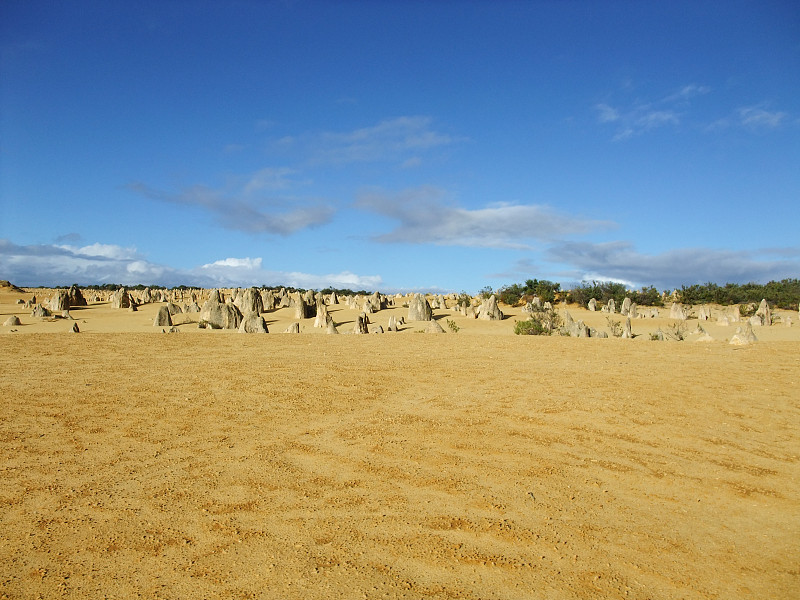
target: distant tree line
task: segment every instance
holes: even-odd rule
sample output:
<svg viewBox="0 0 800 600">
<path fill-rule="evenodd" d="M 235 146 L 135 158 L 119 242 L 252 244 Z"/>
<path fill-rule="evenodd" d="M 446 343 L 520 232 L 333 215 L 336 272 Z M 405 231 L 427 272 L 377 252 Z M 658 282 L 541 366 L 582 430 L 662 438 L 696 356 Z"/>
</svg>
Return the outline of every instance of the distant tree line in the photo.
<svg viewBox="0 0 800 600">
<path fill-rule="evenodd" d="M 533 296 L 537 296 L 544 302 L 555 302 L 561 291 L 560 284 L 548 280 L 528 279 L 522 284 L 514 284 L 502 287 L 498 290 L 497 297 L 499 301 L 512 306 L 524 301 L 530 300 Z"/>
<path fill-rule="evenodd" d="M 320 294 L 329 295 L 334 292 L 338 296 L 372 295 L 370 294 L 372 293 L 364 290 L 355 291 L 347 288 L 336 288 L 328 287 L 320 290 Z"/>
<path fill-rule="evenodd" d="M 82 289 L 114 292 L 120 288 L 124 287 L 129 290 L 143 291 L 145 289 L 164 289 L 185 291 L 198 288 L 195 286 L 188 286 L 184 285 L 174 286 L 168 288 L 161 285 L 147 285 L 143 284 L 127 285 L 113 283 L 80 285 L 76 283 L 75 286 Z M 364 290 L 353 291 L 347 288 L 336 288 L 329 287 L 319 291 L 327 296 L 334 292 L 339 296 L 358 295 L 369 295 L 372 293 Z M 284 288 L 288 292 L 299 292 L 304 293 L 309 290 L 302 288 L 297 288 L 290 286 L 272 286 L 262 285 L 259 289 L 277 289 Z M 57 289 L 67 289 L 72 286 L 38 286 L 38 288 Z"/>
<path fill-rule="evenodd" d="M 670 294 L 666 291 L 661 293 L 653 286 L 643 287 L 639 290 L 630 290 L 622 283 L 603 281 L 583 282 L 570 290 L 560 290 L 560 284 L 545 280 L 529 279 L 523 284 L 514 284 L 501 287 L 497 292 L 498 299 L 508 305 L 516 305 L 528 301 L 535 295 L 545 301 L 565 300 L 569 303 L 586 305 L 592 297 L 600 304 L 607 304 L 610 299 L 614 300 L 619 307 L 627 296 L 639 306 L 663 306 Z M 711 303 L 725 305 L 758 303 L 765 298 L 772 306 L 792 310 L 797 309 L 800 302 L 800 279 L 785 279 L 780 281 L 771 281 L 765 284 L 752 283 L 742 284 L 728 283 L 721 286 L 711 282 L 700 285 L 682 286 L 676 293 L 675 300 L 685 304 L 698 304 Z M 481 293 L 486 293 L 486 287 Z"/>
<path fill-rule="evenodd" d="M 489 285 L 480 290 L 479 295 L 487 297 L 495 293 L 499 301 L 512 306 L 526 302 L 537 295 L 544 303 L 565 300 L 569 303 L 586 305 L 592 297 L 600 304 L 606 304 L 613 298 L 618 307 L 627 296 L 639 306 L 663 306 L 670 294 L 666 291 L 661 293 L 653 286 L 643 287 L 639 290 L 628 290 L 624 284 L 606 281 L 583 282 L 570 290 L 561 290 L 561 284 L 547 280 L 529 279 L 524 282 L 503 286 L 494 293 Z M 710 303 L 725 305 L 758 303 L 765 298 L 772 306 L 792 310 L 797 309 L 800 302 L 800 279 L 789 278 L 778 281 L 771 281 L 765 284 L 751 283 L 742 284 L 730 283 L 719 285 L 711 282 L 682 287 L 676 291 L 676 301 L 686 304 L 699 304 Z M 133 290 L 156 289 L 187 290 L 193 287 L 183 285 L 167 288 L 163 286 L 138 284 L 131 286 L 111 283 L 77 286 L 85 289 L 114 291 L 122 287 Z M 359 295 L 370 295 L 368 291 L 328 287 L 319 291 L 325 295 L 335 292 L 338 296 Z M 288 291 L 305 293 L 306 289 L 283 286 L 271 286 L 261 285 L 262 290 L 283 287 Z M 56 289 L 67 288 L 71 286 L 55 286 Z M 463 291 L 460 297 L 470 298 Z"/>
<path fill-rule="evenodd" d="M 664 306 L 664 294 L 659 293 L 654 286 L 643 287 L 639 290 L 628 290 L 624 284 L 615 282 L 591 281 L 593 282 L 584 282 L 580 285 L 567 292 L 566 297 L 567 302 L 580 304 L 585 306 L 591 298 L 595 298 L 598 304 L 608 304 L 609 300 L 613 299 L 617 307 L 621 306 L 625 298 L 629 297 L 631 301 L 641 306 Z"/>
<path fill-rule="evenodd" d="M 122 287 L 124 287 L 129 290 L 136 290 L 141 291 L 147 288 L 154 289 L 168 289 L 158 285 L 146 285 L 142 284 L 130 285 L 125 285 L 113 283 L 97 284 L 89 284 L 83 285 L 75 283 L 73 285 L 81 289 L 107 291 L 115 291 Z M 57 289 L 68 289 L 72 286 L 66 285 L 62 286 L 37 286 L 38 288 Z M 177 286 L 169 289 L 189 289 L 187 286 Z"/>
<path fill-rule="evenodd" d="M 765 298 L 771 305 L 781 308 L 793 310 L 798 308 L 800 300 L 800 279 L 791 278 L 778 281 L 771 281 L 765 284 L 750 283 L 744 284 L 734 284 L 728 283 L 722 286 L 711 282 L 701 285 L 683 286 L 677 292 L 678 300 L 683 303 L 692 304 L 713 303 L 723 305 L 757 303 Z"/>
</svg>

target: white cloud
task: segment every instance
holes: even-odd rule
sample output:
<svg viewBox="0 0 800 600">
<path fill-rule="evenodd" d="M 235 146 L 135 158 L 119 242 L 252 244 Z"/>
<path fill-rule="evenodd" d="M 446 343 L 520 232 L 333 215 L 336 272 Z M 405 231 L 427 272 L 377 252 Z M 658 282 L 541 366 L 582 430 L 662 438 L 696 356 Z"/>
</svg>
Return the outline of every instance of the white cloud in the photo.
<svg viewBox="0 0 800 600">
<path fill-rule="evenodd" d="M 617 141 L 623 140 L 646 133 L 654 129 L 668 125 L 678 125 L 680 122 L 680 117 L 676 112 L 668 110 L 654 110 L 647 107 L 638 107 L 630 111 L 623 113 L 617 113 L 617 118 L 612 120 L 620 123 L 617 131 L 612 140 Z M 607 118 L 604 121 L 601 117 L 600 123 L 613 121 Z"/>
<path fill-rule="evenodd" d="M 615 109 L 606 104 L 599 104 L 595 106 L 599 113 L 598 118 L 601 123 L 611 122 L 616 121 L 620 118 L 619 112 Z"/>
<path fill-rule="evenodd" d="M 607 103 L 600 103 L 595 105 L 598 122 L 602 124 L 612 123 L 616 124 L 616 132 L 612 139 L 616 141 L 621 141 L 667 126 L 679 126 L 684 111 L 688 109 L 691 99 L 710 92 L 710 87 L 694 84 L 690 84 L 662 98 L 650 102 L 637 101 L 626 106 L 614 107 Z"/>
<path fill-rule="evenodd" d="M 291 272 L 281 273 L 282 279 L 288 285 L 301 288 L 321 289 L 326 287 L 341 288 L 346 288 L 356 290 L 376 291 L 380 289 L 383 284 L 382 277 L 378 275 L 366 276 L 355 274 L 349 271 L 343 271 L 338 273 L 318 275 L 296 272 Z"/>
<path fill-rule="evenodd" d="M 290 147 L 303 151 L 312 163 L 333 164 L 338 165 L 361 162 L 395 161 L 402 164 L 432 149 L 461 142 L 464 138 L 437 131 L 433 127 L 433 119 L 425 116 L 403 116 L 383 120 L 374 125 L 343 132 L 329 131 L 292 136 L 287 136 L 275 141 L 276 147 L 283 149 Z"/>
<path fill-rule="evenodd" d="M 626 127 L 619 130 L 616 135 L 611 139 L 614 141 L 619 141 L 627 139 L 632 137 L 638 133 L 641 133 L 630 127 Z"/>
<path fill-rule="evenodd" d="M 239 153 L 246 149 L 245 145 L 233 143 L 229 143 L 224 146 L 222 150 L 223 154 L 234 154 Z"/>
<path fill-rule="evenodd" d="M 777 129 L 789 121 L 789 114 L 783 111 L 772 111 L 765 109 L 763 104 L 753 106 L 739 107 L 727 116 L 714 121 L 705 128 L 706 131 L 711 132 L 725 130 L 734 127 L 740 127 L 754 133 Z"/>
<path fill-rule="evenodd" d="M 263 233 L 287 236 L 301 230 L 326 224 L 331 220 L 335 211 L 327 202 L 311 198 L 300 198 L 286 195 L 264 196 L 262 192 L 284 190 L 297 183 L 288 179 L 288 175 L 295 173 L 291 168 L 265 168 L 251 175 L 245 183 L 235 183 L 226 188 L 218 189 L 202 185 L 195 185 L 185 188 L 176 194 L 157 190 L 141 182 L 127 184 L 127 189 L 151 199 L 179 205 L 200 207 L 208 211 L 223 228 L 255 234 Z"/>
<path fill-rule="evenodd" d="M 70 232 L 59 236 L 55 238 L 57 242 L 66 243 L 73 242 L 77 242 L 81 241 L 82 237 L 79 233 L 74 232 Z"/>
<path fill-rule="evenodd" d="M 146 277 L 150 281 L 158 280 L 165 273 L 166 269 L 143 260 L 136 260 L 128 263 L 126 267 L 127 273 L 134 277 Z"/>
<path fill-rule="evenodd" d="M 572 270 L 565 274 L 577 281 L 592 279 L 625 282 L 634 287 L 645 285 L 654 285 L 660 289 L 669 289 L 683 285 L 699 284 L 708 282 L 729 283 L 763 282 L 793 277 L 800 271 L 800 260 L 792 256 L 775 258 L 773 253 L 764 251 L 742 251 L 702 248 L 683 248 L 652 255 L 640 253 L 631 243 L 619 241 L 607 243 L 566 242 L 555 245 L 548 250 L 547 255 L 551 261 L 568 265 Z"/>
<path fill-rule="evenodd" d="M 427 148 L 451 143 L 453 138 L 445 134 L 440 134 L 430 129 L 432 119 L 424 116 L 404 116 L 390 119 L 386 119 L 371 127 L 367 127 L 344 133 L 327 133 L 322 136 L 335 143 L 344 145 L 359 144 L 371 145 L 376 141 L 389 144 L 400 149 L 410 149 Z"/>
<path fill-rule="evenodd" d="M 216 261 L 212 263 L 203 265 L 201 268 L 205 269 L 209 269 L 217 267 L 228 267 L 238 269 L 248 269 L 252 270 L 261 268 L 262 258 L 255 258 L 253 259 L 248 257 L 246 258 L 228 258 Z"/>
<path fill-rule="evenodd" d="M 762 128 L 772 129 L 777 128 L 787 116 L 785 112 L 775 111 L 768 111 L 756 105 L 751 107 L 742 107 L 737 110 L 739 121 L 744 127 L 751 129 L 764 129 Z"/>
<path fill-rule="evenodd" d="M 135 258 L 137 254 L 136 249 L 132 247 L 121 247 L 116 245 L 95 243 L 81 247 L 77 247 L 69 245 L 61 245 L 57 247 L 66 250 L 76 256 L 93 257 L 101 257 L 110 259 L 123 260 Z"/>
<path fill-rule="evenodd" d="M 723 130 L 729 128 L 732 124 L 730 118 L 721 118 L 714 121 L 707 125 L 704 129 L 707 132 L 711 132 Z"/>
<path fill-rule="evenodd" d="M 155 283 L 176 274 L 168 268 L 145 261 L 134 249 L 107 244 L 94 244 L 80 248 L 62 245 L 19 246 L 3 239 L 0 243 L 0 270 L 10 279 L 19 285 L 40 286 L 68 285 L 74 283 L 86 284 L 119 283 L 129 285 L 140 283 Z"/>
<path fill-rule="evenodd" d="M 315 274 L 293 271 L 273 271 L 262 269 L 262 258 L 234 258 L 230 257 L 206 264 L 190 272 L 196 277 L 205 281 L 212 281 L 214 286 L 223 287 L 239 287 L 269 285 L 319 289 L 329 287 L 374 290 L 378 289 L 382 283 L 382 277 L 375 275 L 363 276 L 347 271 L 329 274 Z"/>
<path fill-rule="evenodd" d="M 674 111 L 657 110 L 647 112 L 637 119 L 636 123 L 641 129 L 646 130 L 668 124 L 678 124 L 679 120 L 678 116 Z"/>
<path fill-rule="evenodd" d="M 686 101 L 692 98 L 709 93 L 711 91 L 711 87 L 694 84 L 689 84 L 674 93 L 669 95 L 662 99 L 662 102 L 669 103 L 680 101 Z"/>
<path fill-rule="evenodd" d="M 530 278 L 545 279 L 551 276 L 547 272 L 548 267 L 541 262 L 530 257 L 518 259 L 510 268 L 505 271 L 487 274 L 487 278 L 493 279 L 517 281 Z"/>
<path fill-rule="evenodd" d="M 295 185 L 295 182 L 289 179 L 288 176 L 298 173 L 293 169 L 284 167 L 268 167 L 260 170 L 250 176 L 243 189 L 245 194 L 251 194 L 263 191 L 285 190 Z"/>
<path fill-rule="evenodd" d="M 591 220 L 559 213 L 548 206 L 519 204 L 496 204 L 477 209 L 466 209 L 445 204 L 446 191 L 429 185 L 393 193 L 379 189 L 365 190 L 360 193 L 355 204 L 357 208 L 377 213 L 399 222 L 396 228 L 391 232 L 374 236 L 375 241 L 419 244 L 424 243 L 449 246 L 512 248 L 522 249 L 530 247 L 528 242 L 532 240 L 550 240 L 568 235 L 585 233 L 597 229 L 611 227 L 611 223 Z"/>
<path fill-rule="evenodd" d="M 51 245 L 22 246 L 6 240 L 0 240 L 0 271 L 6 279 L 20 286 L 55 286 L 76 283 L 80 285 L 114 283 L 125 285 L 143 284 L 170 287 L 180 285 L 203 287 L 242 287 L 270 285 L 321 289 L 325 287 L 377 290 L 381 288 L 383 281 L 380 275 L 359 275 L 348 271 L 326 274 L 317 274 L 292 271 L 272 271 L 263 269 L 261 257 L 249 258 L 225 258 L 190 269 L 181 269 L 150 262 L 133 249 L 107 244 L 94 244 L 81 248 Z M 83 253 L 84 248 L 93 249 Z"/>
</svg>

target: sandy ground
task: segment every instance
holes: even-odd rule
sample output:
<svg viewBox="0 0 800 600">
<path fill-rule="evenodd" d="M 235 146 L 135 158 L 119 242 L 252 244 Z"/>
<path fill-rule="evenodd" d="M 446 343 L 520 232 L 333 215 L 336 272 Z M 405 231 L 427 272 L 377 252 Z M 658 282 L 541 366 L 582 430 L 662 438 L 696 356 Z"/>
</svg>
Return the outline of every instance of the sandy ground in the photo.
<svg viewBox="0 0 800 600">
<path fill-rule="evenodd" d="M 155 316 L 164 303 L 148 303 L 139 306 L 136 312 L 111 308 L 110 302 L 91 302 L 85 307 L 71 307 L 70 319 L 63 319 L 59 314 L 49 318 L 30 317 L 31 310 L 17 304 L 17 300 L 30 300 L 35 294 L 38 302 L 45 304 L 53 291 L 35 289 L 16 294 L 0 287 L 0 323 L 4 323 L 9 316 L 17 315 L 23 325 L 12 327 L 0 327 L 0 333 L 68 333 L 76 323 L 82 333 L 161 333 L 164 328 L 153 326 Z M 457 326 L 459 336 L 513 335 L 515 321 L 529 318 L 520 308 L 500 305 L 505 317 L 503 321 L 487 321 L 464 317 L 452 309 L 434 310 L 434 317 L 448 334 L 453 332 L 448 325 L 448 320 Z M 681 322 L 669 318 L 669 308 L 660 307 L 660 318 L 638 318 L 632 320 L 633 342 L 650 342 L 650 334 L 660 329 L 666 333 L 682 327 L 688 341 L 695 341 L 701 336 L 697 331 L 698 320 L 694 318 Z M 800 341 L 800 314 L 796 311 L 776 309 L 772 312 L 776 317 L 776 325 L 756 328 L 755 333 L 760 341 Z M 290 324 L 298 323 L 302 334 L 326 335 L 325 328 L 314 328 L 314 319 L 295 320 L 295 310 L 290 307 L 262 313 L 270 333 L 283 333 Z M 619 314 L 608 315 L 599 311 L 595 312 L 570 304 L 566 309 L 575 320 L 581 320 L 600 331 L 610 332 L 610 319 L 623 325 L 625 318 Z M 717 315 L 730 313 L 730 307 L 713 307 L 711 320 L 703 322 L 702 326 L 717 342 L 728 342 L 743 322 L 722 326 L 717 323 Z M 198 313 L 188 313 L 175 316 L 177 326 L 181 333 L 208 335 L 227 335 L 238 334 L 235 330 L 207 330 L 198 328 Z M 349 308 L 343 303 L 328 307 L 340 333 L 352 333 L 357 318 L 361 311 Z M 408 308 L 399 305 L 369 315 L 372 326 L 387 328 L 390 315 L 399 320 L 408 317 Z M 423 333 L 426 323 L 410 322 L 400 327 L 400 334 Z M 558 305 L 558 313 L 564 315 L 564 306 Z M 698 310 L 689 311 L 695 317 Z"/>
<path fill-rule="evenodd" d="M 188 335 L 161 335 L 151 323 L 159 304 L 131 313 L 97 305 L 71 311 L 83 333 L 67 334 L 72 322 L 34 320 L 7 295 L 0 295 L 0 319 L 18 313 L 24 325 L 0 333 L 0 597 L 17 598 L 800 598 L 800 327 L 775 326 L 756 330 L 760 342 L 742 348 L 725 343 L 735 328 L 709 328 L 717 343 L 651 342 L 644 333 L 659 322 L 634 321 L 635 340 L 514 336 L 512 317 L 498 324 L 435 313 L 462 326 L 456 335 L 409 335 L 423 327 L 411 322 L 401 334 L 325 336 L 304 320 L 301 335 L 245 335 L 180 326 Z M 293 315 L 286 309 L 265 315 L 272 331 L 282 331 Z M 605 316 L 571 308 L 572 316 L 605 324 Z M 372 320 L 385 325 L 391 311 L 380 311 Z"/>
</svg>

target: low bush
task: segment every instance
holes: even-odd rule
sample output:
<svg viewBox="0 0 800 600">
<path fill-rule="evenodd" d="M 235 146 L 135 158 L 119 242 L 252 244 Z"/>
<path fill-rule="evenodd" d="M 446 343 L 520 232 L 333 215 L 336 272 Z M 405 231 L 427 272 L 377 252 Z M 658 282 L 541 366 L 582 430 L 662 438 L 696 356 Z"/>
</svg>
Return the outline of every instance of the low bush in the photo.
<svg viewBox="0 0 800 600">
<path fill-rule="evenodd" d="M 532 313 L 530 318 L 526 321 L 516 321 L 514 329 L 514 333 L 520 335 L 551 335 L 561 327 L 562 322 L 560 317 L 554 308 L 538 310 Z"/>
<path fill-rule="evenodd" d="M 468 307 L 472 305 L 473 297 L 466 293 L 462 291 L 458 296 L 457 301 L 458 306 L 466 306 Z"/>
<path fill-rule="evenodd" d="M 686 338 L 688 329 L 686 323 L 680 322 L 682 323 L 677 323 L 671 326 L 665 334 L 668 338 L 677 341 L 684 341 Z"/>
<path fill-rule="evenodd" d="M 750 283 L 744 284 L 736 284 L 728 283 L 723 286 L 709 282 L 701 285 L 682 286 L 677 292 L 679 302 L 687 304 L 712 303 L 726 305 L 754 303 L 758 304 L 761 299 L 765 299 L 772 305 L 782 308 L 792 310 L 796 309 L 800 300 L 800 279 L 789 278 L 778 281 L 771 281 L 765 284 Z"/>
<path fill-rule="evenodd" d="M 611 317 L 606 317 L 607 324 L 609 331 L 613 337 L 617 337 L 618 338 L 622 337 L 623 331 L 623 327 L 620 321 L 612 319 Z"/>
<path fill-rule="evenodd" d="M 516 321 L 514 328 L 514 333 L 518 335 L 549 335 L 550 333 L 539 320 L 527 320 L 525 321 Z"/>
</svg>

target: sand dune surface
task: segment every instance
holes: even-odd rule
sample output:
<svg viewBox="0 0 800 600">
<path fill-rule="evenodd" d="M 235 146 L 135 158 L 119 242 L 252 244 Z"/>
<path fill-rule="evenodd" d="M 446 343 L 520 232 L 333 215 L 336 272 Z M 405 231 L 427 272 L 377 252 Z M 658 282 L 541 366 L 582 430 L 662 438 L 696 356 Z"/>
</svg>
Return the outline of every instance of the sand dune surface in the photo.
<svg viewBox="0 0 800 600">
<path fill-rule="evenodd" d="M 2 320 L 17 313 L 23 324 L 0 334 L 0 470 L 0 597 L 13 598 L 792 598 L 800 588 L 800 345 L 796 327 L 771 326 L 757 330 L 758 343 L 739 347 L 727 343 L 732 327 L 708 327 L 714 343 L 649 341 L 646 331 L 670 326 L 668 318 L 634 322 L 635 340 L 513 336 L 514 308 L 503 322 L 478 322 L 439 309 L 434 314 L 461 327 L 444 335 L 412 335 L 423 326 L 411 322 L 399 334 L 326 336 L 303 319 L 300 335 L 245 335 L 181 325 L 181 335 L 164 335 L 151 324 L 160 304 L 145 305 L 135 314 L 100 303 L 70 311 L 82 333 L 68 334 L 72 320 L 33 320 L 14 300 L 31 294 L 0 293 Z M 282 331 L 293 318 L 288 308 L 264 314 L 272 333 Z M 576 317 L 604 326 L 606 316 L 570 306 Z M 338 307 L 332 314 L 344 332 L 355 311 Z M 397 308 L 372 314 L 374 324 L 405 313 Z"/>
</svg>

